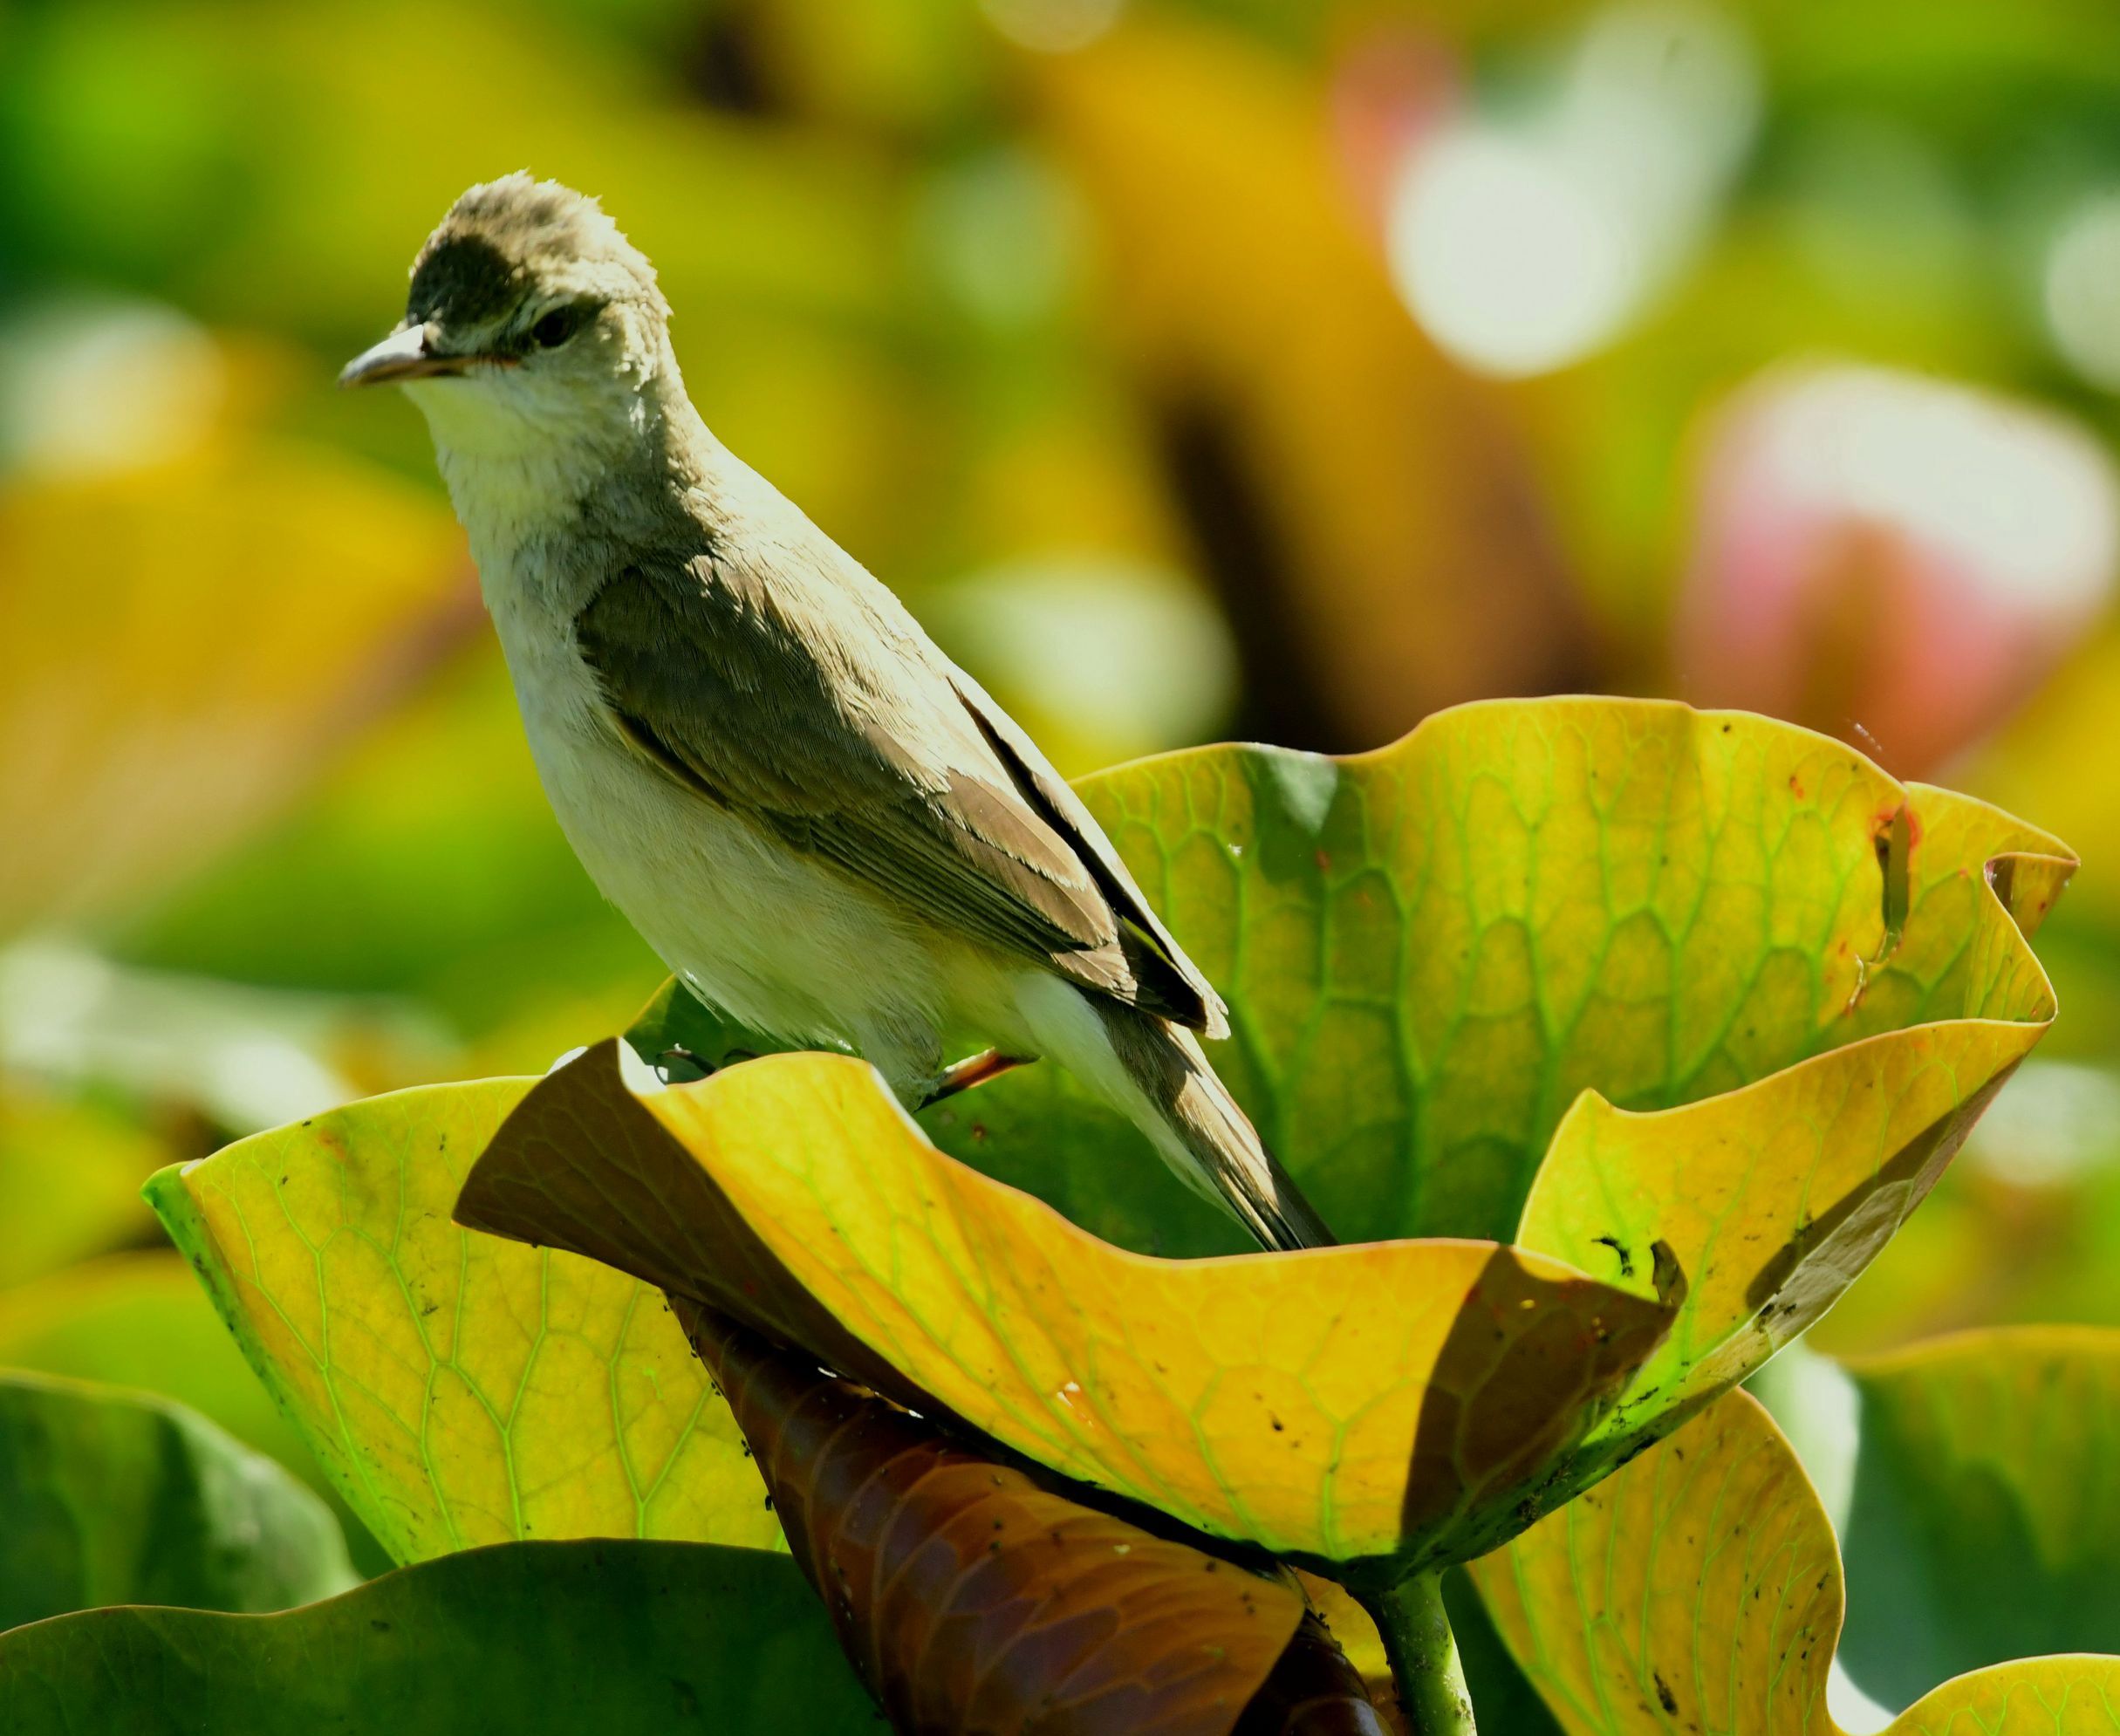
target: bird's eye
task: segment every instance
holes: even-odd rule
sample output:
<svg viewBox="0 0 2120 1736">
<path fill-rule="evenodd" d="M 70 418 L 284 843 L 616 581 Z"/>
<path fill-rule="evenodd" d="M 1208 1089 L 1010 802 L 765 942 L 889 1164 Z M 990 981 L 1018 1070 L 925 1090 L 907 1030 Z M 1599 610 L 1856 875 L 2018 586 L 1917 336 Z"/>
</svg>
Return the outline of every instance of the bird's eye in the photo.
<svg viewBox="0 0 2120 1736">
<path fill-rule="evenodd" d="M 570 339 L 580 327 L 584 318 L 584 310 L 577 305 L 558 307 L 544 315 L 531 329 L 530 336 L 536 345 L 544 348 L 556 348 Z"/>
</svg>

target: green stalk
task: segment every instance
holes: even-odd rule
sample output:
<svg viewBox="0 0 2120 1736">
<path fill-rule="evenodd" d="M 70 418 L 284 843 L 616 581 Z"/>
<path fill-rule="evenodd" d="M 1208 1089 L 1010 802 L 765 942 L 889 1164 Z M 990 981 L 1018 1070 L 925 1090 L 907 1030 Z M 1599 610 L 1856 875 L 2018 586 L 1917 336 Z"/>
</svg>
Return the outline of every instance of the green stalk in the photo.
<svg viewBox="0 0 2120 1736">
<path fill-rule="evenodd" d="M 1440 1571 L 1411 1577 L 1384 1591 L 1361 1597 L 1382 1637 L 1401 1706 L 1412 1736 L 1476 1736 L 1474 1710 L 1465 1683 L 1453 1631 L 1443 1603 Z"/>
</svg>

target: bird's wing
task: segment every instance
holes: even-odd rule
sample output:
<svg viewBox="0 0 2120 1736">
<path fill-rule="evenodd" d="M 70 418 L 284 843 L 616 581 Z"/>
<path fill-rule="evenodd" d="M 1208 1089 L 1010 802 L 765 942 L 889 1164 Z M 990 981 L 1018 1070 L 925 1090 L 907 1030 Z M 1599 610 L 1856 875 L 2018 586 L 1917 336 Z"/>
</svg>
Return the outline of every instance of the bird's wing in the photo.
<svg viewBox="0 0 2120 1736">
<path fill-rule="evenodd" d="M 683 784 L 797 849 L 824 858 L 933 923 L 1044 965 L 1087 988 L 1202 1029 L 1227 1029 L 1221 1003 L 1156 922 L 1091 818 L 1022 735 L 868 580 L 819 572 L 805 585 L 773 584 L 757 570 L 674 556 L 633 562 L 605 584 L 576 619 L 577 646 L 599 681 L 612 722 L 630 745 Z"/>
<path fill-rule="evenodd" d="M 1013 719 L 967 673 L 952 666 L 948 672 L 952 686 L 999 759 L 1008 768 L 1019 790 L 1083 865 L 1120 920 L 1145 936 L 1182 982 L 1181 999 L 1198 1008 L 1197 1015 L 1179 1020 L 1215 1039 L 1228 1035 L 1227 1009 L 1216 990 L 1187 956 L 1149 906 L 1125 864 L 1084 803 Z"/>
</svg>

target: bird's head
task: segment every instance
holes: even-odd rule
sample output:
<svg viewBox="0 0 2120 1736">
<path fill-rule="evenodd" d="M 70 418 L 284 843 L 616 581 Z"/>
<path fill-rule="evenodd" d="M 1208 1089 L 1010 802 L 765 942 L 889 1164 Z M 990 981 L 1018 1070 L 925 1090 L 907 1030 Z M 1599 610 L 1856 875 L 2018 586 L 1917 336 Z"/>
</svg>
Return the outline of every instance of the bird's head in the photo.
<svg viewBox="0 0 2120 1736">
<path fill-rule="evenodd" d="M 640 427 L 650 388 L 675 376 L 667 342 L 667 308 L 651 266 L 593 200 L 552 181 L 518 173 L 471 188 L 461 196 L 423 245 L 414 263 L 406 316 L 390 335 L 352 361 L 340 374 L 341 386 L 403 383 L 425 413 L 440 445 L 464 455 L 509 455 L 557 444 L 607 445 Z"/>
</svg>

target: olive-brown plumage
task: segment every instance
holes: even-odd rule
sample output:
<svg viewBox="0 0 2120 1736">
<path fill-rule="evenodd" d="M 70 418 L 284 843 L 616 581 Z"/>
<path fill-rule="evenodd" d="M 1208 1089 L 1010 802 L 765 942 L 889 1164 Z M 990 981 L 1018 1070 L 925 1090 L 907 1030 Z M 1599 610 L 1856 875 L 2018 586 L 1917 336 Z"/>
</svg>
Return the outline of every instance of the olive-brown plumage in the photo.
<svg viewBox="0 0 2120 1736">
<path fill-rule="evenodd" d="M 593 202 L 554 184 L 516 174 L 467 192 L 418 255 L 405 321 L 343 378 L 405 382 L 426 413 L 513 676 L 534 758 L 562 824 L 594 878 L 696 994 L 740 1021 L 791 1041 L 847 1045 L 869 1058 L 910 1106 L 944 1077 L 943 1033 L 974 1033 L 1010 1056 L 1055 1059 L 1140 1125 L 1181 1176 L 1231 1210 L 1269 1247 L 1330 1240 L 1214 1075 L 1193 1034 L 1227 1035 L 1224 1004 L 1157 918 L 1093 818 L 1014 721 L 933 644 L 889 591 L 708 431 L 684 393 L 653 270 Z"/>
</svg>

